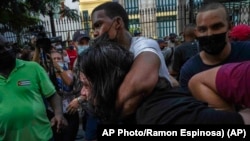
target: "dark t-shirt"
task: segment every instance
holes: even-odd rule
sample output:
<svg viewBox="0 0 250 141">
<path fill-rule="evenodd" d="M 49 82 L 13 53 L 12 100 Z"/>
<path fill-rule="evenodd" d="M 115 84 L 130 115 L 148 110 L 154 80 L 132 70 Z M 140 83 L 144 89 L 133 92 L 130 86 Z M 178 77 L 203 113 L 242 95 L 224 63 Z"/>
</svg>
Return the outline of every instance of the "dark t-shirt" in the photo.
<svg viewBox="0 0 250 141">
<path fill-rule="evenodd" d="M 194 75 L 205 70 L 227 63 L 244 61 L 249 60 L 250 60 L 250 43 L 249 41 L 247 42 L 235 42 L 231 43 L 231 52 L 227 59 L 224 61 L 218 64 L 214 65 L 207 65 L 203 63 L 199 54 L 196 55 L 189 59 L 182 67 L 180 73 L 180 80 L 179 78 L 180 86 L 183 88 L 187 90 L 188 88 L 188 82 L 191 78 Z"/>
<path fill-rule="evenodd" d="M 198 43 L 194 41 L 192 42 L 185 42 L 183 43 L 175 49 L 174 56 L 173 69 L 174 71 L 179 73 L 182 66 L 185 62 L 193 56 L 197 54 L 199 50 L 198 47 Z"/>
<path fill-rule="evenodd" d="M 182 88 L 177 88 L 169 90 L 163 88 L 159 88 L 154 90 L 154 91 L 140 106 L 137 111 L 136 116 L 137 124 L 244 124 L 242 117 L 238 113 L 234 112 L 230 112 L 215 110 L 213 108 L 209 108 L 206 103 L 201 102 L 195 99 L 189 94 L 182 90 Z"/>
</svg>

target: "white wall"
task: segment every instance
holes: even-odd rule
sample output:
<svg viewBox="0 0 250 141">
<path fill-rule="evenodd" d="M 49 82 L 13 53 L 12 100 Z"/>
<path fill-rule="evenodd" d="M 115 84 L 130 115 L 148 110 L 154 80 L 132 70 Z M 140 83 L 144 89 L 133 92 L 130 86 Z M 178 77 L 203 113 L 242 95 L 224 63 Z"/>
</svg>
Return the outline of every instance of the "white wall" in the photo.
<svg viewBox="0 0 250 141">
<path fill-rule="evenodd" d="M 78 1 L 74 2 L 71 1 L 73 0 L 64 0 L 64 4 L 67 6 L 71 9 L 75 9 L 79 11 L 79 2 Z"/>
<path fill-rule="evenodd" d="M 61 0 L 64 1 L 64 4 L 71 9 L 76 9 L 79 13 L 79 2 L 78 1 L 74 2 L 71 1 L 73 0 Z M 44 20 L 49 20 L 49 18 L 50 17 L 41 15 L 40 14 L 39 19 Z M 55 16 L 55 18 L 59 18 L 59 14 L 58 16 Z"/>
</svg>

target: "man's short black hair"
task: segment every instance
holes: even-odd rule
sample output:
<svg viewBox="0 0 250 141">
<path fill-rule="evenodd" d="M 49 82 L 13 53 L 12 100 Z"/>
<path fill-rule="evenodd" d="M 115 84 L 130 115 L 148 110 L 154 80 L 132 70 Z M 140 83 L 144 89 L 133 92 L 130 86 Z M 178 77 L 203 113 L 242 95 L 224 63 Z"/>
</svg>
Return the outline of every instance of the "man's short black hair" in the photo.
<svg viewBox="0 0 250 141">
<path fill-rule="evenodd" d="M 100 10 L 104 10 L 107 16 L 111 18 L 111 19 L 117 16 L 120 16 L 122 19 L 124 23 L 126 29 L 129 30 L 129 21 L 127 12 L 125 10 L 119 3 L 115 2 L 106 2 L 98 6 L 93 10 L 92 14 L 97 11 Z"/>
<path fill-rule="evenodd" d="M 211 3 L 207 3 L 202 6 L 199 10 L 198 12 L 205 12 L 211 10 L 215 10 L 221 8 L 225 10 L 226 14 L 226 18 L 229 22 L 230 20 L 230 18 L 229 13 L 227 9 L 222 3 L 216 2 L 209 2 Z"/>
</svg>

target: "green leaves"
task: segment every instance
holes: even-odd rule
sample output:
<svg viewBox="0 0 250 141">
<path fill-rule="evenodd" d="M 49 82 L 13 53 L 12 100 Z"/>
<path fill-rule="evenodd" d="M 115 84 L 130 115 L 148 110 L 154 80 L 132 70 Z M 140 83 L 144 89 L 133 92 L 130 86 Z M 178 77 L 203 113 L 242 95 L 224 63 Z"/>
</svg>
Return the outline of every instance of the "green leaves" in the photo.
<svg viewBox="0 0 250 141">
<path fill-rule="evenodd" d="M 78 15 L 77 10 L 71 9 L 63 4 L 62 2 L 61 4 L 61 0 L 11 0 L 5 1 L 1 0 L 0 3 L 0 9 L 1 7 L 0 14 L 0 24 L 2 24 L 5 30 L 8 30 L 16 33 L 22 30 L 22 28 L 29 27 L 30 25 L 34 25 L 38 23 L 40 21 L 39 19 L 39 15 L 49 15 L 49 13 L 57 14 L 61 14 L 61 18 L 66 17 L 73 20 L 78 20 L 80 16 Z M 4 32 L 3 29 L 0 31 Z M 64 7 L 63 9 L 61 8 Z"/>
<path fill-rule="evenodd" d="M 71 9 L 65 5 L 64 4 L 64 9 L 61 9 L 59 13 L 61 16 L 60 15 L 61 18 L 66 17 L 69 19 L 76 21 L 78 21 L 80 17 L 78 14 L 78 11 L 74 9 Z"/>
</svg>

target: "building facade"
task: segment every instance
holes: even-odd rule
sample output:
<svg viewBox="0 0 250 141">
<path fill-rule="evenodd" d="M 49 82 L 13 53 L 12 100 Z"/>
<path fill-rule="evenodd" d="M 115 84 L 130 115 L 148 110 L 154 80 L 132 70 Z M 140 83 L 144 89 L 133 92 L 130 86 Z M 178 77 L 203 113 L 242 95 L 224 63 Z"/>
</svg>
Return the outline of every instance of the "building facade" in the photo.
<svg viewBox="0 0 250 141">
<path fill-rule="evenodd" d="M 90 36 L 92 36 L 91 18 L 90 15 L 92 11 L 96 6 L 100 4 L 108 1 L 112 1 L 120 3 L 126 10 L 129 16 L 129 29 L 132 34 L 135 30 L 139 30 L 143 36 L 155 38 L 163 38 L 171 33 L 175 33 L 177 34 L 181 33 L 185 25 L 189 23 L 195 23 L 195 18 L 198 10 L 200 6 L 206 2 L 210 2 L 215 0 L 79 0 L 79 2 L 72 2 L 72 0 L 65 0 L 65 4 L 72 9 L 76 9 L 78 8 L 80 16 L 79 21 L 73 21 L 66 18 L 60 19 L 55 16 L 54 23 L 56 32 L 56 36 L 61 36 L 63 41 L 64 41 L 70 38 L 71 39 L 74 32 L 79 29 L 84 30 L 89 33 Z M 231 19 L 234 25 L 242 24 L 246 24 L 250 25 L 250 0 L 218 0 L 223 2 L 229 10 L 231 17 Z M 52 33 L 50 21 L 45 17 L 41 23 L 45 27 L 46 31 L 50 37 L 52 37 Z M 15 40 L 16 39 L 15 35 L 9 34 L 5 37 Z"/>
</svg>

